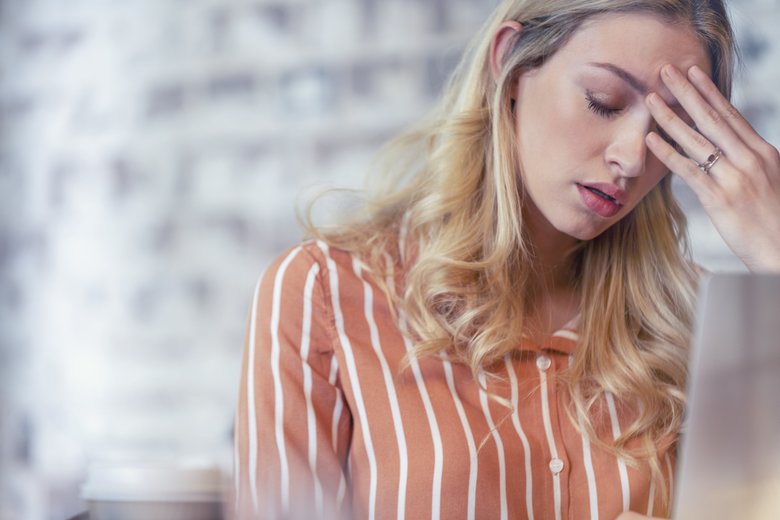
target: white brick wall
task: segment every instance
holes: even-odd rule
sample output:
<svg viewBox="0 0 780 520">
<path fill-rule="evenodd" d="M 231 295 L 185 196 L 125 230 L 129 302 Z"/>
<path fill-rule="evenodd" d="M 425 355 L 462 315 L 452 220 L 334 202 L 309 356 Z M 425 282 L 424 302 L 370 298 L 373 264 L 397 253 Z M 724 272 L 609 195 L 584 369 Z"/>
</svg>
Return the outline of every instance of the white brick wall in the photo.
<svg viewBox="0 0 780 520">
<path fill-rule="evenodd" d="M 252 289 L 262 267 L 283 248 L 300 239 L 293 209 L 300 194 L 313 184 L 361 187 L 363 170 L 378 145 L 429 108 L 464 43 L 494 5 L 494 0 L 138 0 L 130 3 L 89 0 L 0 0 L 0 519 L 60 519 L 80 509 L 77 488 L 88 460 L 116 455 L 200 455 L 224 462 L 229 439 L 244 327 Z M 780 96 L 774 87 L 780 79 L 780 38 L 774 29 L 780 20 L 774 0 L 744 0 L 734 4 L 750 64 L 741 91 L 741 106 L 776 145 L 780 140 Z M 691 202 L 693 238 L 701 261 L 707 266 L 732 268 L 736 265 Z"/>
</svg>

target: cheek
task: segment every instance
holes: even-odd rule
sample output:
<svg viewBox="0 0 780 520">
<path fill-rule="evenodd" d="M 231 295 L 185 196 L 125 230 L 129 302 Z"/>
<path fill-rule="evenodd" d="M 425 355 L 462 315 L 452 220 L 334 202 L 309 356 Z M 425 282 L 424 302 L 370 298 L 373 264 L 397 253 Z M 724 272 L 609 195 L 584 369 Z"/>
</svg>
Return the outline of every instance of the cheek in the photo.
<svg viewBox="0 0 780 520">
<path fill-rule="evenodd" d="M 601 124 L 587 109 L 584 95 L 574 89 L 570 89 L 554 96 L 550 94 L 549 98 L 558 100 L 551 123 L 555 127 L 551 129 L 555 143 L 560 143 L 558 153 L 566 153 L 572 161 L 582 161 L 598 156 L 603 152 L 607 136 L 602 134 L 607 130 L 606 125 Z"/>
<path fill-rule="evenodd" d="M 568 91 L 558 82 L 538 82 L 525 91 L 525 102 L 519 107 L 518 122 L 521 139 L 521 151 L 525 152 L 524 163 L 530 166 L 534 163 L 563 166 L 570 164 L 574 166 L 598 152 L 600 140 L 597 127 L 586 111 L 584 98 Z"/>
</svg>

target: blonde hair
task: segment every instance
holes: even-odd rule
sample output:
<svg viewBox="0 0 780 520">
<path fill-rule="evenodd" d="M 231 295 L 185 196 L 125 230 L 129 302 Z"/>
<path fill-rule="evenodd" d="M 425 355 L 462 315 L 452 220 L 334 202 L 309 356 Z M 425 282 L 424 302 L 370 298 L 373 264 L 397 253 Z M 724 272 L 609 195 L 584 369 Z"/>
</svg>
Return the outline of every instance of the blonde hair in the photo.
<svg viewBox="0 0 780 520">
<path fill-rule="evenodd" d="M 653 14 L 694 32 L 708 51 L 715 84 L 729 98 L 734 60 L 734 40 L 722 0 L 507 0 L 501 3 L 470 45 L 433 113 L 416 127 L 395 139 L 383 150 L 380 172 L 388 181 L 368 203 L 362 217 L 333 228 L 309 227 L 309 232 L 335 246 L 359 253 L 383 280 L 390 268 L 387 258 L 405 265 L 401 291 L 386 287 L 394 302 L 404 311 L 416 341 L 414 356 L 446 354 L 470 366 L 474 374 L 489 369 L 518 346 L 525 327 L 528 306 L 540 290 L 533 267 L 533 252 L 524 233 L 522 212 L 524 191 L 518 172 L 515 133 L 509 90 L 519 70 L 542 66 L 588 18 L 607 13 L 638 12 Z M 646 458 L 656 481 L 664 482 L 655 446 L 661 441 L 674 438 L 681 425 L 687 371 L 686 367 L 697 276 L 689 256 L 684 215 L 672 196 L 670 176 L 666 176 L 626 217 L 593 240 L 581 243 L 575 252 L 570 280 L 577 281 L 581 294 L 578 347 L 565 379 L 572 393 L 573 413 L 581 418 L 587 434 L 596 443 L 634 463 Z M 638 409 L 638 414 L 612 445 L 599 441 L 593 419 L 606 391 Z M 489 45 L 500 24 L 511 19 L 524 25 L 520 37 L 506 57 L 501 75 L 494 80 L 489 71 Z M 402 220 L 409 232 L 400 245 L 412 249 L 404 260 L 398 247 Z M 644 450 L 628 449 L 628 442 L 638 440 Z"/>
</svg>

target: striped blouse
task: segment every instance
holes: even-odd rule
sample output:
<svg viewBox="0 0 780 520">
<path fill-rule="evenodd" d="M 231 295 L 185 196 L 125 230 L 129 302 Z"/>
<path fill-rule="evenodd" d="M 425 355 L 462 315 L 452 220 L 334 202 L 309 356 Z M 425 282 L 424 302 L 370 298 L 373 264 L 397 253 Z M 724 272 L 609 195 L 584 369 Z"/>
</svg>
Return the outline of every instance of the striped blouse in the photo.
<svg viewBox="0 0 780 520">
<path fill-rule="evenodd" d="M 578 336 L 566 327 L 539 344 L 524 342 L 505 361 L 498 378 L 472 376 L 469 368 L 442 357 L 413 360 L 408 368 L 401 369 L 404 356 L 412 346 L 403 333 L 405 319 L 392 311 L 385 295 L 356 257 L 318 242 L 307 242 L 284 253 L 265 271 L 256 289 L 248 327 L 235 432 L 235 511 L 237 518 L 334 519 L 597 519 L 612 520 L 624 510 L 652 515 L 661 502 L 646 467 L 635 468 L 593 444 L 575 428 L 566 411 L 569 396 L 556 376 L 569 364 Z M 603 436 L 619 436 L 629 413 L 608 393 L 604 401 Z M 671 489 L 672 458 L 662 453 L 662 466 Z"/>
</svg>

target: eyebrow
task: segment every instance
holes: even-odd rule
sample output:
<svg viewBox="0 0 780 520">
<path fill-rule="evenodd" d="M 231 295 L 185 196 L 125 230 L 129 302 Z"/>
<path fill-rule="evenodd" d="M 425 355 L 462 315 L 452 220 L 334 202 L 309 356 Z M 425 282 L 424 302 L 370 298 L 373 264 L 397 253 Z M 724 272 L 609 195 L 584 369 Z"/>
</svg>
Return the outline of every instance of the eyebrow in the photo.
<svg viewBox="0 0 780 520">
<path fill-rule="evenodd" d="M 596 62 L 591 62 L 588 64 L 608 71 L 617 76 L 629 85 L 633 89 L 639 93 L 646 96 L 650 93 L 650 89 L 646 84 L 624 69 L 616 65 L 610 63 Z M 676 100 L 670 103 L 667 100 L 667 105 L 673 109 L 680 106 L 678 101 Z"/>
<path fill-rule="evenodd" d="M 644 83 L 627 71 L 613 64 L 609 63 L 591 62 L 589 65 L 604 69 L 616 75 L 628 84 L 635 90 L 641 94 L 645 95 L 649 94 L 650 90 Z"/>
</svg>

